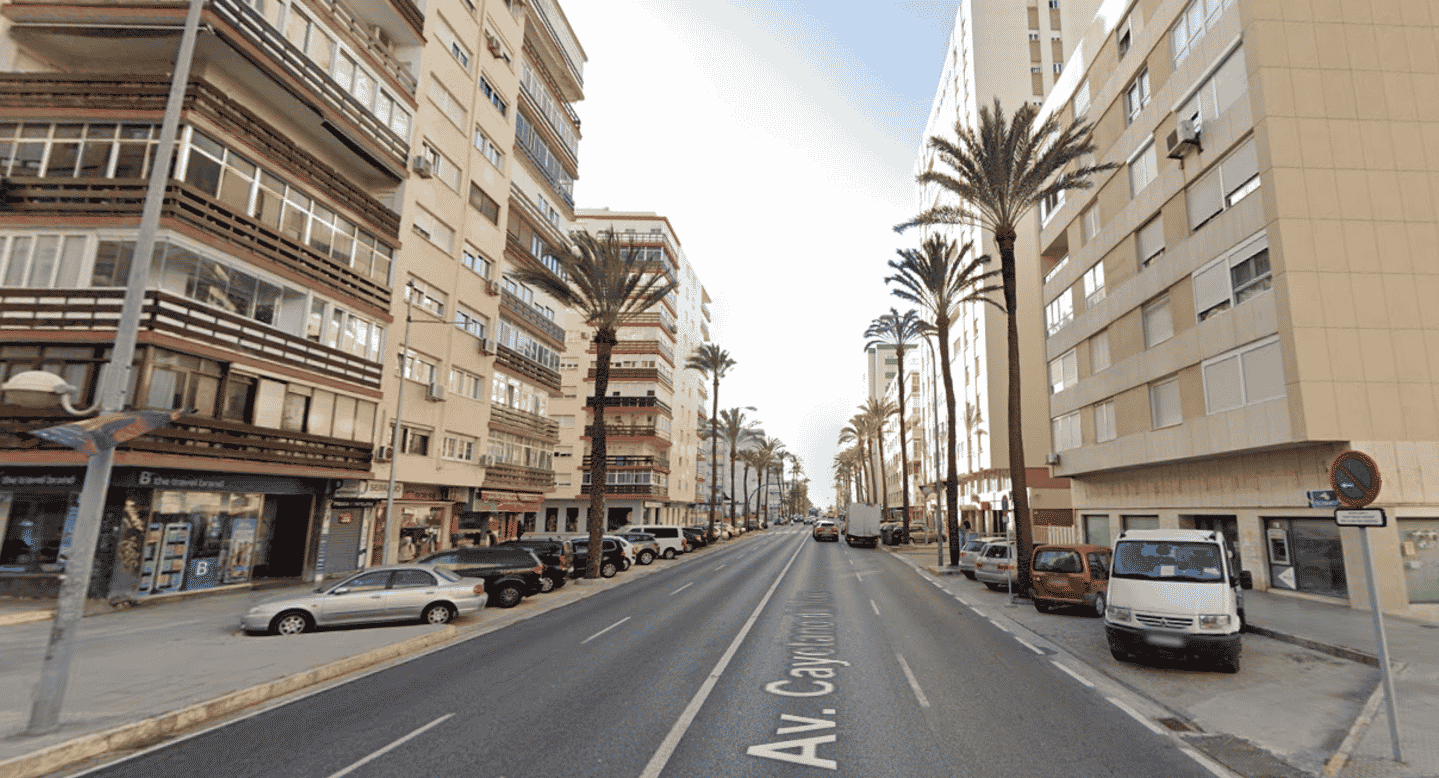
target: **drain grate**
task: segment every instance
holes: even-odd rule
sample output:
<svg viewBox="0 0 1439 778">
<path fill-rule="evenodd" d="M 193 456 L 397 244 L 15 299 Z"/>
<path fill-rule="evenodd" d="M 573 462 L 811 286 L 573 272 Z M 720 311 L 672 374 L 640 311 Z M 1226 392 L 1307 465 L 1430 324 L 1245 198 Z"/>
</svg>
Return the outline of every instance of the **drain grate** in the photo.
<svg viewBox="0 0 1439 778">
<path fill-rule="evenodd" d="M 1158 722 L 1172 731 L 1179 732 L 1197 732 L 1202 731 L 1197 727 L 1185 721 L 1171 717 L 1157 720 Z"/>
</svg>

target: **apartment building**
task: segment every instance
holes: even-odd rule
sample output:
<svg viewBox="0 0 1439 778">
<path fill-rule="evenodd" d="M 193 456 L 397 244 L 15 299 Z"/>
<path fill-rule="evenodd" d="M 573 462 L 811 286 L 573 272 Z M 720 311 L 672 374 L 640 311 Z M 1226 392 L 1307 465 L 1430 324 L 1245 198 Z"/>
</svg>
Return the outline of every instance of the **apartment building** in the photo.
<svg viewBox="0 0 1439 778">
<path fill-rule="evenodd" d="M 578 228 L 597 234 L 610 231 L 643 255 L 644 262 L 679 285 L 656 307 L 621 326 L 611 359 L 607 397 L 603 398 L 607 434 L 606 523 L 611 528 L 633 523 L 686 524 L 696 492 L 696 470 L 700 408 L 709 395 L 700 390 L 705 377 L 683 367 L 690 353 L 709 338 L 709 299 L 667 218 L 653 213 L 604 209 L 580 209 L 576 214 Z M 593 429 L 594 386 L 595 374 L 593 330 L 578 321 L 570 332 L 570 351 L 562 363 L 563 396 L 553 407 L 561 434 L 556 459 L 557 490 L 545 504 L 547 531 L 583 531 L 588 519 L 591 489 L 588 445 Z"/>
<path fill-rule="evenodd" d="M 916 516 L 922 509 L 924 500 L 921 487 L 927 482 L 923 473 L 931 473 L 927 481 L 932 481 L 932 470 L 926 471 L 922 469 L 927 460 L 923 448 L 925 438 L 923 422 L 926 417 L 921 391 L 920 360 L 917 350 L 925 348 L 917 343 L 906 348 L 904 371 L 908 383 L 904 385 L 905 397 L 903 442 L 908 445 L 909 485 L 911 515 Z M 896 520 L 901 520 L 904 501 L 904 452 L 901 443 L 901 417 L 898 412 L 901 381 L 896 364 L 896 376 L 889 381 L 885 391 L 885 398 L 894 404 L 896 415 L 884 428 L 884 469 L 886 481 L 886 498 Z"/>
<path fill-rule="evenodd" d="M 1000 100 L 1007 114 L 1025 102 L 1039 103 L 1063 77 L 1064 65 L 1099 7 L 1099 0 L 1043 0 L 1020 3 L 960 3 L 914 173 L 946 169 L 926 144 L 934 136 L 953 138 L 956 121 L 977 127 L 979 109 Z M 1001 512 L 1010 494 L 1007 418 L 1008 386 L 1007 326 L 1005 314 L 991 305 L 965 305 L 951 328 L 950 351 L 956 397 L 956 463 L 960 481 L 960 515 L 976 530 L 1002 532 L 1008 521 Z M 1042 422 L 1048 415 L 1039 271 L 1034 263 L 1020 262 L 1017 268 L 1022 406 L 1029 498 L 1039 542 L 1072 540 L 1074 529 L 1066 481 L 1051 477 L 1047 462 L 1051 436 Z M 960 245 L 972 243 L 971 257 L 987 255 L 994 259 L 989 269 L 998 269 L 999 253 L 988 233 L 971 225 L 937 231 Z M 1015 249 L 1018 258 L 1038 254 L 1030 215 L 1020 227 Z M 950 196 L 936 186 L 920 186 L 917 211 L 948 203 Z M 922 472 L 935 471 L 931 446 Z M 911 245 L 917 248 L 923 238 L 918 231 L 911 233 Z M 939 413 L 945 413 L 942 394 Z"/>
<path fill-rule="evenodd" d="M 1050 403 L 1059 474 L 1070 478 L 1084 539 L 1107 543 L 1126 527 L 1214 528 L 1229 537 L 1259 588 L 1369 608 L 1358 529 L 1336 527 L 1327 473 L 1332 459 L 1345 448 L 1365 451 L 1378 461 L 1388 526 L 1371 529 L 1384 608 L 1411 617 L 1439 622 L 1439 496 L 1434 489 L 1439 433 L 1434 365 L 1439 322 L 1422 310 L 1426 292 L 1439 290 L 1436 191 L 1439 161 L 1422 151 L 1439 132 L 1433 97 L 1439 91 L 1438 20 L 1428 6 L 1382 0 L 1360 4 L 1234 0 L 1116 0 L 1105 2 L 1044 108 L 1047 112 L 1093 119 L 1099 158 L 1122 166 L 1045 214 L 1038 232 L 1053 392 Z"/>
</svg>

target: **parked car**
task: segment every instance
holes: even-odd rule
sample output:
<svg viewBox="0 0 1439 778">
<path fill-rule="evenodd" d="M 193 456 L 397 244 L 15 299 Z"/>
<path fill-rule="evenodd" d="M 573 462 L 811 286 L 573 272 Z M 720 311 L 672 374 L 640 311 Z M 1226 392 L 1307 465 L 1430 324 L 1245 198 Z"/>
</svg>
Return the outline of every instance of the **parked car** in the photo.
<svg viewBox="0 0 1439 778">
<path fill-rule="evenodd" d="M 619 572 L 626 569 L 627 565 L 623 550 L 620 545 L 620 541 L 606 537 L 602 541 L 602 548 L 600 570 L 601 578 L 612 578 Z M 575 556 L 573 576 L 578 578 L 587 575 L 589 560 L 589 543 L 587 539 L 573 541 Z"/>
<path fill-rule="evenodd" d="M 530 549 L 517 547 L 491 546 L 458 548 L 435 553 L 420 559 L 417 563 L 440 566 L 466 578 L 482 578 L 490 603 L 503 608 L 515 607 L 526 597 L 543 591 L 541 579 L 546 567 Z"/>
<path fill-rule="evenodd" d="M 883 544 L 892 546 L 900 543 L 898 537 L 900 534 L 901 526 L 898 522 L 892 521 L 885 521 L 880 524 L 880 539 Z"/>
<path fill-rule="evenodd" d="M 975 577 L 992 590 L 1001 591 L 1012 588 L 1015 582 L 1014 543 L 1002 540 L 985 544 L 981 549 L 975 562 Z"/>
<path fill-rule="evenodd" d="M 829 540 L 837 543 L 839 540 L 839 528 L 834 522 L 827 520 L 821 520 L 815 526 L 812 532 L 813 539 L 817 541 Z"/>
<path fill-rule="evenodd" d="M 944 537 L 943 533 L 934 528 L 930 528 L 925 522 L 919 521 L 911 521 L 908 534 L 908 541 L 911 543 L 919 543 L 926 544 L 933 543 L 938 539 L 942 540 Z"/>
<path fill-rule="evenodd" d="M 241 616 L 241 626 L 246 632 L 291 635 L 307 632 L 319 626 L 362 623 L 418 620 L 433 624 L 444 624 L 459 616 L 480 612 L 488 598 L 483 582 L 477 583 L 434 565 L 406 564 L 370 568 L 307 594 L 278 597 L 257 604 Z"/>
<path fill-rule="evenodd" d="M 614 533 L 615 536 L 622 538 L 631 543 L 635 549 L 635 562 L 641 566 L 652 564 L 655 559 L 662 554 L 662 547 L 658 540 L 657 536 L 648 532 L 638 531 L 626 531 L 622 530 Z"/>
<path fill-rule="evenodd" d="M 708 526 L 703 526 L 682 527 L 681 530 L 687 537 L 690 542 L 691 550 L 704 547 L 714 542 L 708 531 Z"/>
<path fill-rule="evenodd" d="M 980 537 L 972 537 L 962 545 L 959 561 L 959 568 L 963 575 L 971 580 L 976 580 L 975 563 L 983 547 L 988 543 L 1002 541 L 1006 538 L 1000 536 L 984 536 Z"/>
<path fill-rule="evenodd" d="M 659 548 L 658 555 L 665 559 L 670 559 L 689 550 L 689 542 L 681 527 L 664 525 L 630 525 L 621 528 L 620 533 L 644 533 L 652 536 Z M 640 564 L 648 564 L 647 561 Z"/>
<path fill-rule="evenodd" d="M 1099 616 L 1104 616 L 1111 552 L 1108 547 L 1078 544 L 1055 544 L 1035 546 L 1031 568 L 1032 595 L 1034 607 L 1041 612 L 1048 612 L 1057 607 L 1083 606 Z"/>
<path fill-rule="evenodd" d="M 571 542 L 567 540 L 534 539 L 528 537 L 506 541 L 499 545 L 526 548 L 533 551 L 546 568 L 541 575 L 541 592 L 549 592 L 564 585 L 572 571 L 573 548 Z"/>
</svg>

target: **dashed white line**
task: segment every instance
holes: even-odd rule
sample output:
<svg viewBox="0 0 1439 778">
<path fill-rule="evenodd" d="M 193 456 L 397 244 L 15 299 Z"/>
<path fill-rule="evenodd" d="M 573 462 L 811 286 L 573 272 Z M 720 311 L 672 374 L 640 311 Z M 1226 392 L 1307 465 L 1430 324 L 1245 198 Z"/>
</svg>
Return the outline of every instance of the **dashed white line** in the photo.
<svg viewBox="0 0 1439 778">
<path fill-rule="evenodd" d="M 871 599 L 870 603 L 874 612 L 875 612 L 877 616 L 881 614 L 876 603 Z"/>
<path fill-rule="evenodd" d="M 1023 638 L 1016 635 L 1014 635 L 1014 639 L 1037 654 L 1043 656 L 1044 652 L 1040 649 Z"/>
<path fill-rule="evenodd" d="M 352 772 L 358 768 L 379 757 L 428 730 L 456 715 L 450 712 L 400 738 L 343 769 L 331 775 L 327 778 L 340 778 Z"/>
<path fill-rule="evenodd" d="M 1163 736 L 1168 737 L 1169 732 L 1120 700 L 1113 697 L 1107 697 L 1108 701 L 1110 702 L 1156 734 Z"/>
<path fill-rule="evenodd" d="M 1052 664 L 1085 686 L 1090 688 L 1094 688 L 1094 684 L 1086 678 L 1080 675 L 1063 664 L 1056 660 L 1051 660 Z"/>
<path fill-rule="evenodd" d="M 918 683 L 916 678 L 902 655 L 897 653 L 896 657 L 921 707 L 930 707 L 930 704 Z"/>
<path fill-rule="evenodd" d="M 1009 634 L 1011 631 L 997 620 L 990 618 L 989 622 L 999 629 Z"/>
<path fill-rule="evenodd" d="M 693 585 L 693 581 L 680 587 L 671 593 L 671 597 L 676 594 Z"/>
<path fill-rule="evenodd" d="M 626 617 L 581 641 L 581 645 L 585 644 L 605 633 L 619 626 L 632 618 L 630 617 Z"/>
<path fill-rule="evenodd" d="M 721 569 L 725 566 L 725 564 L 721 564 L 714 568 L 712 568 L 716 571 L 720 570 Z"/>
<path fill-rule="evenodd" d="M 862 574 L 858 572 L 855 572 L 857 580 L 862 582 Z"/>
<path fill-rule="evenodd" d="M 955 599 L 963 605 L 970 608 L 970 603 L 966 600 L 958 595 L 954 595 L 954 599 Z"/>
</svg>

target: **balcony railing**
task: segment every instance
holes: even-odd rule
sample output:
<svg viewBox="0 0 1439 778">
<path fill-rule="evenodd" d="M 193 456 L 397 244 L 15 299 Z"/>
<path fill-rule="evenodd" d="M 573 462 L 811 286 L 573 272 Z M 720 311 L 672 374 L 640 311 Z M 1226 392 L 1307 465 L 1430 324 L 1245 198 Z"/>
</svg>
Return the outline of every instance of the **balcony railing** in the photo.
<svg viewBox="0 0 1439 778">
<path fill-rule="evenodd" d="M 667 430 L 661 430 L 655 425 L 644 425 L 612 424 L 606 423 L 606 439 L 629 438 L 655 438 L 668 441 L 670 434 Z M 594 425 L 586 425 L 584 429 L 584 437 L 593 438 L 595 429 Z"/>
<path fill-rule="evenodd" d="M 194 301 L 164 292 L 149 290 L 143 307 L 139 327 L 141 332 L 149 331 L 172 335 L 183 340 L 211 344 L 229 351 L 238 351 L 305 369 L 314 373 L 371 388 L 380 388 L 382 364 L 271 328 L 256 321 L 206 307 Z M 0 330 L 44 331 L 48 330 L 112 332 L 117 328 L 125 291 L 117 289 L 76 290 L 0 288 Z"/>
<path fill-rule="evenodd" d="M 662 368 L 619 368 L 611 367 L 609 371 L 609 380 L 613 382 L 619 381 L 628 382 L 656 382 L 672 388 L 672 372 Z M 596 368 L 590 368 L 586 376 L 587 380 L 595 380 Z"/>
<path fill-rule="evenodd" d="M 304 244 L 274 230 L 262 223 L 236 213 L 223 204 L 186 183 L 173 180 L 167 185 L 161 220 L 176 220 L 232 246 L 240 256 L 253 254 L 329 289 L 348 294 L 387 313 L 390 305 L 390 289 Z M 9 213 L 42 216 L 83 217 L 133 216 L 138 221 L 147 189 L 146 182 L 95 178 L 54 179 L 12 178 L 4 203 Z"/>
<path fill-rule="evenodd" d="M 565 333 L 564 329 L 542 315 L 516 295 L 506 289 L 502 289 L 501 300 L 505 307 L 514 313 L 532 327 L 548 337 L 562 348 L 565 342 Z"/>
<path fill-rule="evenodd" d="M 613 347 L 612 354 L 645 354 L 656 353 L 662 356 L 672 365 L 674 364 L 674 353 L 671 347 L 660 340 L 621 340 Z M 594 354 L 596 350 L 592 342 L 588 348 L 588 353 Z"/>
<path fill-rule="evenodd" d="M 656 397 L 609 396 L 601 398 L 603 407 L 609 408 L 613 407 L 640 408 L 656 408 L 668 414 L 673 413 L 670 405 Z M 594 396 L 588 396 L 585 401 L 585 407 L 592 408 L 597 406 Z"/>
<path fill-rule="evenodd" d="M 607 484 L 604 490 L 605 494 L 610 495 L 642 496 L 653 497 L 666 497 L 668 493 L 668 487 L 663 485 L 643 484 Z M 582 494 L 592 494 L 592 484 L 582 484 Z"/>
<path fill-rule="evenodd" d="M 670 464 L 668 456 L 661 455 L 657 456 L 638 456 L 619 455 L 615 456 L 606 456 L 606 462 L 607 468 L 638 468 L 659 469 L 668 471 Z M 587 457 L 581 464 L 581 469 L 588 470 L 591 466 Z"/>
<path fill-rule="evenodd" d="M 533 0 L 530 5 L 536 13 L 536 17 L 558 47 L 577 85 L 583 87 L 583 68 L 585 59 L 579 44 L 565 19 L 551 0 Z"/>
<path fill-rule="evenodd" d="M 486 466 L 483 486 L 489 488 L 501 488 L 520 489 L 530 491 L 552 491 L 554 487 L 554 475 L 552 471 L 538 469 L 503 463 L 497 463 Z"/>
<path fill-rule="evenodd" d="M 553 442 L 558 441 L 559 424 L 544 417 L 520 411 L 501 405 L 491 405 L 490 426 L 501 428 L 527 437 L 544 439 Z"/>
<path fill-rule="evenodd" d="M 195 416 L 184 416 L 168 427 L 159 428 L 121 445 L 119 452 L 136 451 L 212 459 L 241 460 L 247 462 L 334 469 L 337 477 L 364 478 L 370 470 L 372 447 L 369 442 L 353 441 Z M 76 419 L 59 410 L 39 410 L 14 406 L 0 406 L 0 450 L 69 450 L 64 446 L 47 443 L 27 434 L 31 430 L 66 423 Z"/>
<path fill-rule="evenodd" d="M 505 367 L 521 376 L 531 379 L 556 393 L 562 392 L 561 376 L 557 371 L 551 370 L 538 364 L 507 347 L 502 345 L 496 345 L 496 365 Z"/>
</svg>

